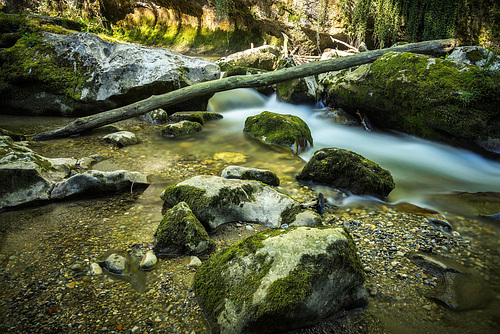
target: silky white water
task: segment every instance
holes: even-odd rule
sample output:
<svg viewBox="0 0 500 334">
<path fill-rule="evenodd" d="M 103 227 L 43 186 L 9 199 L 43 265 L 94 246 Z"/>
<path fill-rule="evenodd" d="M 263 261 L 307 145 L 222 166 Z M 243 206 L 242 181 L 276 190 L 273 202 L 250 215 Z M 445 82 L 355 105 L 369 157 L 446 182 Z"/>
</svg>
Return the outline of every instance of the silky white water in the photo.
<svg viewBox="0 0 500 334">
<path fill-rule="evenodd" d="M 250 89 L 239 89 L 216 94 L 210 101 L 209 110 L 223 112 L 224 118 L 218 126 L 218 130 L 227 135 L 236 132 L 241 132 L 246 118 L 260 113 L 265 110 L 278 113 L 297 115 L 307 123 L 311 130 L 315 146 L 300 156 L 307 161 L 316 150 L 326 147 L 336 147 L 353 151 L 377 163 L 382 167 L 390 171 L 397 185 L 388 198 L 393 202 L 403 201 L 418 204 L 423 204 L 426 195 L 456 191 L 473 192 L 500 192 L 500 163 L 485 158 L 472 152 L 398 133 L 390 134 L 372 131 L 368 132 L 361 127 L 348 127 L 335 124 L 331 121 L 319 118 L 313 111 L 314 106 L 299 106 L 278 102 L 275 96 L 267 98 Z"/>
</svg>

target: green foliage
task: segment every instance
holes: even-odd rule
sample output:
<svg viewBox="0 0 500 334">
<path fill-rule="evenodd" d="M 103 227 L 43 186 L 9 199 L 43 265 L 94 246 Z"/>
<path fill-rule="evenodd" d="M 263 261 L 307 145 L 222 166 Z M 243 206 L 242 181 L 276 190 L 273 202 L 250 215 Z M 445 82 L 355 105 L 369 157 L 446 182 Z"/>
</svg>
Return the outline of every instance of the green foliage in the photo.
<svg viewBox="0 0 500 334">
<path fill-rule="evenodd" d="M 215 0 L 216 13 L 217 17 L 219 20 L 224 21 L 228 20 L 231 9 L 233 9 L 234 5 L 234 0 Z"/>
<path fill-rule="evenodd" d="M 425 40 L 439 39 L 453 37 L 458 21 L 459 5 L 466 0 L 459 1 L 453 0 L 424 0 L 420 1 L 406 0 L 348 0 L 343 3 L 343 8 L 346 21 L 346 27 L 350 34 L 353 41 L 358 44 L 365 40 L 372 27 L 368 25 L 373 21 L 373 30 L 372 39 L 378 47 L 388 47 L 399 39 L 404 39 L 410 42 Z"/>
</svg>

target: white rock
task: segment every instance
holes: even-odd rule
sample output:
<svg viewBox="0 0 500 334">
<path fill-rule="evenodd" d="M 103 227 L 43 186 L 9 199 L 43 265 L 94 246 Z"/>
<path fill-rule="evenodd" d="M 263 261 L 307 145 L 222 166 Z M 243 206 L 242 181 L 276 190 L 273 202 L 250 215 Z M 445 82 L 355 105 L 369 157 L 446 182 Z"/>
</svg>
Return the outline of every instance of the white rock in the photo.
<svg viewBox="0 0 500 334">
<path fill-rule="evenodd" d="M 153 268 L 157 263 L 157 258 L 154 252 L 152 251 L 147 251 L 140 263 L 139 267 L 143 270 L 149 270 Z"/>
<path fill-rule="evenodd" d="M 102 269 L 99 265 L 99 264 L 94 262 L 90 264 L 90 274 L 93 275 L 101 275 L 103 273 Z"/>
<path fill-rule="evenodd" d="M 196 256 L 191 256 L 190 263 L 186 266 L 197 268 L 201 266 L 202 264 L 201 260 Z"/>
<path fill-rule="evenodd" d="M 111 143 L 120 147 L 123 147 L 133 145 L 138 143 L 139 141 L 134 133 L 127 131 L 120 131 L 118 132 L 112 133 L 105 136 L 103 138 L 105 141 Z"/>
</svg>

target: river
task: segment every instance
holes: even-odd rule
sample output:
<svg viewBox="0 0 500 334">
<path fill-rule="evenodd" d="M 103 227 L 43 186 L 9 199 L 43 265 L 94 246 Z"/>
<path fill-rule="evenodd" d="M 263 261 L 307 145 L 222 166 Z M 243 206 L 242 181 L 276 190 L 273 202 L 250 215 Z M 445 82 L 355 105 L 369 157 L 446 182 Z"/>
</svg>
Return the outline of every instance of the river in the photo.
<svg viewBox="0 0 500 334">
<path fill-rule="evenodd" d="M 114 129 L 104 128 L 78 137 L 30 143 L 30 148 L 47 157 L 82 157 L 96 154 L 106 158 L 93 167 L 102 170 L 127 169 L 146 173 L 153 184 L 143 193 L 118 195 L 99 199 L 76 199 L 0 213 L 1 228 L 0 255 L 1 329 L 14 332 L 32 331 L 37 327 L 39 332 L 87 332 L 120 330 L 183 333 L 208 333 L 209 329 L 194 298 L 191 286 L 195 270 L 185 268 L 189 258 L 163 259 L 155 270 L 129 285 L 110 277 L 91 277 L 74 274 L 70 269 L 76 262 L 85 265 L 113 249 L 135 250 L 139 247 L 150 247 L 154 240 L 154 232 L 161 217 L 160 192 L 168 185 L 199 174 L 217 174 L 229 164 L 269 169 L 277 173 L 281 180 L 280 190 L 300 200 L 311 200 L 321 191 L 331 203 L 339 206 L 333 223 L 348 226 L 354 221 L 361 221 L 386 233 L 394 228 L 382 226 L 387 222 L 400 226 L 401 234 L 426 232 L 425 218 L 398 210 L 398 203 L 408 203 L 439 211 L 464 238 L 453 257 L 479 270 L 492 289 L 494 305 L 499 303 L 500 280 L 498 258 L 500 228 L 498 224 L 477 216 L 500 213 L 500 193 L 500 163 L 471 152 L 397 133 L 369 132 L 360 127 L 343 127 L 317 117 L 313 106 L 298 106 L 278 102 L 274 96 L 266 97 L 246 88 L 217 94 L 210 102 L 209 109 L 222 113 L 223 119 L 206 123 L 202 132 L 192 137 L 172 139 L 159 136 L 159 127 L 137 119 L 119 122 L 116 126 L 137 133 L 141 144 L 117 149 L 102 141 L 102 136 Z M 397 259 L 406 265 L 388 269 L 395 259 L 377 251 L 372 257 L 373 248 L 395 247 L 402 240 L 386 238 L 383 245 L 371 245 L 371 238 L 360 238 L 358 244 L 364 265 L 372 268 L 367 283 L 372 298 L 366 315 L 359 314 L 365 333 L 378 332 L 378 326 L 394 333 L 453 333 L 464 325 L 464 333 L 473 333 L 477 327 L 485 333 L 495 333 L 500 317 L 492 308 L 456 313 L 429 301 L 419 292 L 421 284 L 433 284 L 430 278 L 425 282 L 407 258 Z M 338 147 L 354 151 L 374 161 L 391 172 L 397 185 L 385 203 L 361 196 L 336 198 L 336 192 L 326 186 L 301 185 L 294 178 L 314 151 L 323 147 Z M 298 157 L 284 150 L 264 145 L 242 133 L 245 118 L 264 111 L 298 115 L 310 126 L 315 146 Z M 0 127 L 32 134 L 67 123 L 70 119 L 0 116 Z M 219 250 L 262 228 L 257 226 L 240 226 L 232 224 L 213 235 Z M 364 230 L 360 225 L 354 233 L 361 235 Z M 336 332 L 325 330 L 324 324 L 317 332 Z M 346 318 L 354 324 L 356 318 Z"/>
</svg>

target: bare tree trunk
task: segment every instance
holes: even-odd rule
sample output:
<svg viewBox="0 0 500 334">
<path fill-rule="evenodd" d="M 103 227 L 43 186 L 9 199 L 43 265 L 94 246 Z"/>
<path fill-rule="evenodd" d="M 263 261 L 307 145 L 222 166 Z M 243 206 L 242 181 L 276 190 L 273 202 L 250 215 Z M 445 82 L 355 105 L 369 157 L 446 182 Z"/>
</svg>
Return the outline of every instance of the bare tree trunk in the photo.
<svg viewBox="0 0 500 334">
<path fill-rule="evenodd" d="M 180 103 L 200 96 L 237 88 L 262 87 L 290 80 L 343 69 L 372 62 L 384 54 L 391 52 L 409 52 L 434 55 L 442 55 L 452 50 L 456 45 L 456 41 L 452 39 L 447 39 L 407 44 L 395 47 L 359 53 L 354 55 L 323 61 L 312 62 L 294 67 L 260 74 L 236 76 L 200 83 L 160 95 L 155 95 L 129 105 L 86 117 L 79 118 L 67 125 L 60 128 L 36 135 L 33 140 L 45 140 L 76 135 L 91 129 L 140 115 L 159 108 Z"/>
</svg>

